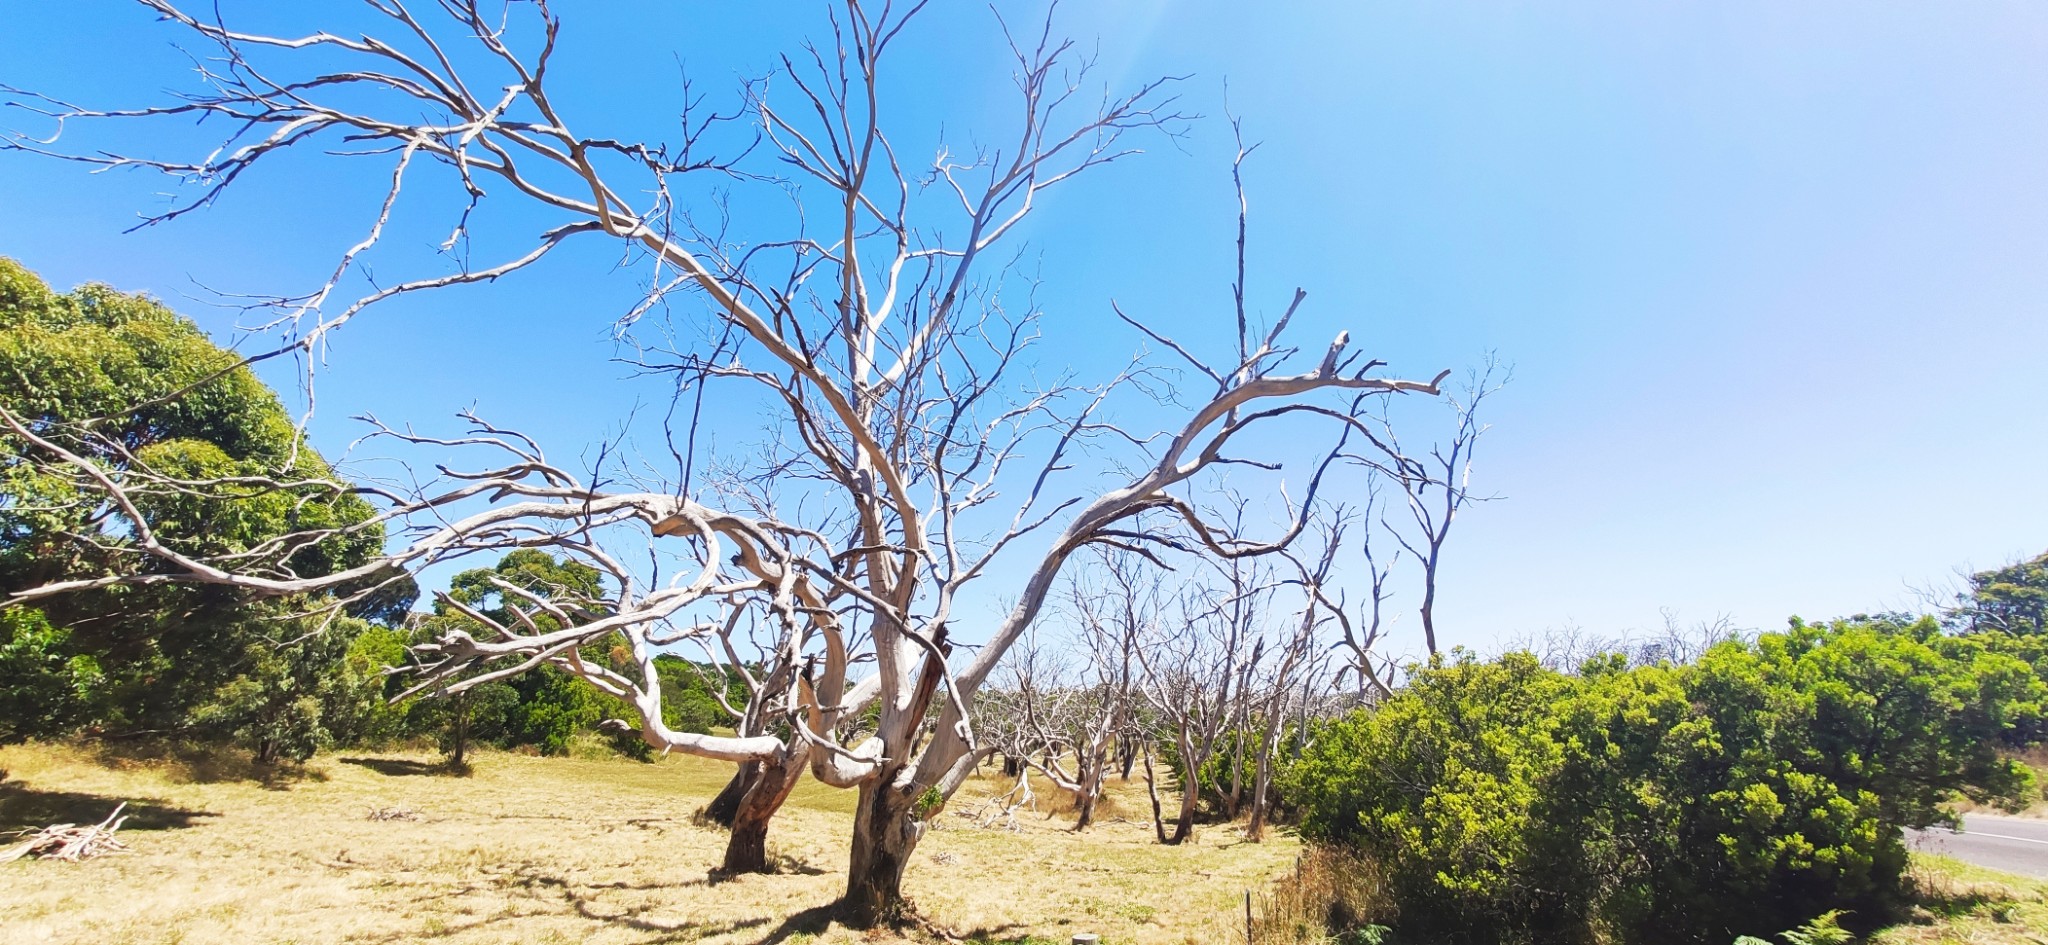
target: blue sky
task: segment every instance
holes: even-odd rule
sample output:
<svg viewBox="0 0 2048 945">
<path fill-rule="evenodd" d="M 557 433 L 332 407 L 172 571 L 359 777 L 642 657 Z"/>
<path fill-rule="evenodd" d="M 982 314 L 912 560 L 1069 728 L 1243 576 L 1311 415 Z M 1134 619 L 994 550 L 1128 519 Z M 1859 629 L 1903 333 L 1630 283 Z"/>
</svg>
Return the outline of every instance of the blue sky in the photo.
<svg viewBox="0 0 2048 945">
<path fill-rule="evenodd" d="M 1341 329 L 1409 375 L 1475 363 L 1489 349 L 1515 365 L 1515 383 L 1497 399 L 1476 477 L 1507 498 L 1470 511 L 1451 542 L 1438 620 L 1449 640 L 1477 645 L 1568 624 L 1607 633 L 1657 624 L 1659 608 L 1756 627 L 1911 603 L 1907 587 L 2048 548 L 2048 441 L 2041 418 L 2048 376 L 2048 7 L 2019 3 L 1230 3 L 1217 0 L 1093 0 L 1067 4 L 1061 23 L 1099 54 L 1100 74 L 1119 88 L 1161 74 L 1187 74 L 1185 106 L 1206 115 L 1185 141 L 1084 179 L 1046 205 L 1030 227 L 1051 330 L 1103 342 L 1057 349 L 1084 375 L 1105 371 L 1137 345 L 1106 306 L 1220 330 L 1227 313 L 1229 202 L 1224 97 L 1262 146 L 1251 167 L 1253 293 L 1272 309 L 1298 284 L 1311 292 L 1300 329 L 1311 345 Z M 595 251 L 515 283 L 378 310 L 344 332 L 321 382 L 316 438 L 332 453 L 358 432 L 350 413 L 429 423 L 473 402 L 575 449 L 608 435 L 625 406 L 660 394 L 620 380 L 608 325 L 633 288 Z M 159 294 L 225 337 L 234 317 L 207 306 L 199 286 L 280 293 L 311 285 L 364 225 L 377 174 L 336 175 L 320 161 L 281 164 L 202 215 L 123 236 L 136 211 L 161 204 L 164 182 L 0 153 L 0 248 L 63 287 L 90 279 Z M 567 3 L 565 90 L 588 121 L 658 133 L 672 114 L 678 61 L 714 96 L 819 19 L 811 3 Z M 90 103 L 135 104 L 190 82 L 177 34 L 127 2 L 0 0 L 0 81 Z M 997 126 L 1006 76 L 992 50 L 985 7 L 944 1 L 911 37 L 897 87 L 906 139 Z"/>
</svg>

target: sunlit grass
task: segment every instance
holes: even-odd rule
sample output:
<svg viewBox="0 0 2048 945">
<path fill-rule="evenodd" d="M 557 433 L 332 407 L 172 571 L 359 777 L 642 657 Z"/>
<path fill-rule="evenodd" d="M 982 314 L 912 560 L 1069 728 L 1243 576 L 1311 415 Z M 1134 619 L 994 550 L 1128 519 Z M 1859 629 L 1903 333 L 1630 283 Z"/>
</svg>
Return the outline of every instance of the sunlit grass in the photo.
<svg viewBox="0 0 2048 945">
<path fill-rule="evenodd" d="M 1872 945 L 2041 945 L 2048 940 L 2048 882 L 1971 865 L 1948 857 L 1914 853 L 1910 876 L 1918 902 L 1903 920 L 1872 937 Z"/>
<path fill-rule="evenodd" d="M 138 814 L 123 833 L 134 854 L 74 864 L 27 861 L 0 867 L 0 943 L 347 942 L 838 943 L 888 941 L 830 925 L 824 909 L 842 887 L 853 794 L 806 781 L 775 824 L 769 842 L 782 873 L 719 881 L 710 874 L 723 849 L 724 833 L 693 823 L 691 815 L 725 783 L 730 767 L 677 756 L 649 765 L 620 760 L 482 753 L 466 777 L 448 773 L 430 753 L 322 756 L 294 777 L 278 777 L 214 752 L 113 756 L 68 745 L 0 748 L 0 829 L 59 820 L 96 820 L 123 800 Z M 1037 812 L 1021 811 L 1017 831 L 977 829 L 957 814 L 1000 786 L 978 779 L 954 803 L 918 851 L 905 885 L 927 921 L 968 941 L 1066 943 L 1076 931 L 1098 932 L 1112 945 L 1228 942 L 1244 893 L 1286 872 L 1299 848 L 1288 836 L 1250 845 L 1233 825 L 1205 827 L 1192 844 L 1172 849 L 1153 843 L 1142 782 L 1119 784 L 1097 827 L 1080 835 L 1047 789 Z M 371 820 L 381 807 L 415 811 L 419 819 Z"/>
</svg>

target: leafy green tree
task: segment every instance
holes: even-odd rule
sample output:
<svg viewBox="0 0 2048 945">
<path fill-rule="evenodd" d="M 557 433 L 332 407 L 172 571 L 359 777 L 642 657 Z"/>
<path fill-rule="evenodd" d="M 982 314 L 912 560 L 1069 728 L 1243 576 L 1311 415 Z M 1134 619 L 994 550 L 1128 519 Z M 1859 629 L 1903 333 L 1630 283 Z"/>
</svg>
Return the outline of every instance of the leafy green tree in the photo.
<svg viewBox="0 0 2048 945">
<path fill-rule="evenodd" d="M 1952 634 L 1931 638 L 1928 642 L 1953 660 L 1975 661 L 1985 654 L 1996 654 L 2018 660 L 2031 668 L 2038 679 L 2048 682 L 2048 634 L 2015 635 L 2002 632 L 1979 632 L 1964 634 Z M 2048 742 L 2048 708 L 2041 715 L 2015 720 L 2013 726 L 2000 737 L 2000 746 L 2014 751 Z"/>
<path fill-rule="evenodd" d="M 499 744 L 505 741 L 507 715 L 519 703 L 519 693 L 507 684 L 495 682 L 477 686 L 449 696 L 418 699 L 411 704 L 407 719 L 410 731 L 432 732 L 438 746 L 450 763 L 458 768 L 466 764 L 469 751 L 476 743 Z"/>
<path fill-rule="evenodd" d="M 565 754 L 578 734 L 595 730 L 605 719 L 632 714 L 628 706 L 565 671 L 549 666 L 505 680 L 478 686 L 442 699 L 443 705 L 422 707 L 419 718 L 441 724 L 441 742 L 452 763 L 461 763 L 471 743 L 480 741 L 508 748 L 531 747 L 550 755 Z M 420 622 L 419 633 L 430 639 L 456 628 L 475 634 L 490 632 L 465 609 L 503 626 L 520 626 L 529 621 L 542 632 L 558 628 L 561 622 L 543 608 L 525 606 L 517 591 L 507 591 L 508 585 L 567 608 L 585 608 L 602 599 L 601 574 L 594 568 L 532 549 L 511 551 L 493 567 L 468 570 L 456 575 L 431 615 Z M 617 752 L 645 759 L 652 753 L 636 735 L 606 732 L 604 738 Z M 601 644 L 584 647 L 578 658 L 597 661 L 615 660 L 609 646 Z"/>
<path fill-rule="evenodd" d="M 51 626 L 41 611 L 27 608 L 0 608 L 0 744 L 73 729 L 87 718 L 103 677 L 93 657 L 68 652 L 69 631 Z"/>
<path fill-rule="evenodd" d="M 406 707 L 390 700 L 401 691 L 399 679 L 386 673 L 387 668 L 406 664 L 406 638 L 402 632 L 386 625 L 359 622 L 348 635 L 346 646 L 337 661 L 326 669 L 333 682 L 322 691 L 322 721 L 337 746 L 374 746 L 387 744 L 406 735 Z"/>
<path fill-rule="evenodd" d="M 2000 631 L 2011 634 L 2038 635 L 2048 632 L 2048 551 L 2040 555 L 1996 569 L 1976 573 L 1968 576 L 1969 590 L 1962 594 L 1951 616 L 1953 620 L 1974 631 Z"/>
<path fill-rule="evenodd" d="M 92 284 L 61 295 L 12 260 L 0 258 L 0 409 L 36 436 L 55 442 L 117 478 L 142 467 L 165 476 L 213 482 L 205 487 L 137 490 L 137 508 L 159 541 L 194 555 L 248 552 L 281 535 L 309 529 L 339 529 L 322 540 L 275 550 L 269 560 L 307 577 L 357 565 L 381 549 L 382 530 L 365 524 L 373 513 L 301 438 L 276 394 L 189 321 L 151 300 Z M 170 582 L 69 593 L 36 605 L 48 632 L 11 618 L 6 631 L 10 658 L 42 667 L 34 673 L 11 667 L 0 688 L 43 686 L 32 721 L 7 726 L 0 739 L 56 735 L 82 727 L 108 733 L 259 730 L 229 718 L 312 719 L 297 703 L 303 684 L 278 689 L 263 682 L 303 676 L 269 641 L 298 638 L 315 628 L 282 626 L 269 618 L 304 606 L 257 605 L 236 591 Z M 0 595 L 58 580 L 150 572 L 161 566 L 137 551 L 133 535 L 116 526 L 102 494 L 86 487 L 79 470 L 37 461 L 27 438 L 0 429 Z M 411 582 L 399 580 L 362 603 L 357 612 L 390 615 L 410 607 Z M 303 746 L 304 738 L 262 736 L 261 744 Z M 300 747 L 260 751 L 288 758 Z"/>
<path fill-rule="evenodd" d="M 2048 692 L 2031 666 L 1996 648 L 1943 637 L 1932 618 L 1861 617 L 1813 626 L 1795 619 L 1784 633 L 1763 635 L 1752 646 L 1719 646 L 1704 657 L 1689 689 L 1700 704 L 1716 711 L 1719 727 L 1765 740 L 1778 756 L 1796 759 L 1803 769 L 1877 795 L 1886 825 L 1921 827 L 1950 820 L 1944 805 L 1959 793 L 1985 804 L 2027 798 L 2032 783 L 2026 768 L 1997 751 L 2005 734 L 2038 721 Z M 1744 710 L 1760 706 L 1768 715 Z"/>
<path fill-rule="evenodd" d="M 748 689 L 736 670 L 697 663 L 673 656 L 660 656 L 655 662 L 662 689 L 662 706 L 665 725 L 679 732 L 704 733 L 732 729 L 735 721 L 725 706 L 744 707 L 748 699 Z"/>
<path fill-rule="evenodd" d="M 246 645 L 238 673 L 190 713 L 193 726 L 201 732 L 229 740 L 250 749 L 259 763 L 274 764 L 283 761 L 303 761 L 333 742 L 324 725 L 324 706 L 320 691 L 325 677 L 339 657 L 334 637 L 317 634 L 289 643 L 271 646 L 255 640 Z"/>
<path fill-rule="evenodd" d="M 1407 923 L 1423 931 L 1444 923 L 1474 935 L 1500 935 L 1520 922 L 1545 928 L 1560 925 L 1558 918 L 1535 913 L 1550 896 L 1528 894 L 1543 888 L 1528 846 L 1536 828 L 1537 784 L 1560 768 L 1561 750 L 1549 724 L 1553 709 L 1578 687 L 1572 678 L 1546 670 L 1529 654 L 1512 654 L 1489 663 L 1461 653 L 1416 674 L 1411 684 L 1374 711 L 1358 713 L 1327 726 L 1288 774 L 1289 793 L 1303 803 L 1303 835 L 1310 839 L 1354 845 L 1382 860 Z"/>
</svg>

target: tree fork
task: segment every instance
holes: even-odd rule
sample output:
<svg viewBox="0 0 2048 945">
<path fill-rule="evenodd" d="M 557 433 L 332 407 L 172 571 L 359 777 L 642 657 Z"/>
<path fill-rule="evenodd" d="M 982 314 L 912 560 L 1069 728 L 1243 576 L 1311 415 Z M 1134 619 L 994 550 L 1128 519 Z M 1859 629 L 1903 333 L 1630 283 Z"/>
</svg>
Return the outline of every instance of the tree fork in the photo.
<svg viewBox="0 0 2048 945">
<path fill-rule="evenodd" d="M 741 801 L 758 777 L 761 764 L 757 762 L 747 762 L 738 766 L 733 776 L 721 790 L 700 812 L 703 818 L 728 829 L 733 826 Z"/>
</svg>

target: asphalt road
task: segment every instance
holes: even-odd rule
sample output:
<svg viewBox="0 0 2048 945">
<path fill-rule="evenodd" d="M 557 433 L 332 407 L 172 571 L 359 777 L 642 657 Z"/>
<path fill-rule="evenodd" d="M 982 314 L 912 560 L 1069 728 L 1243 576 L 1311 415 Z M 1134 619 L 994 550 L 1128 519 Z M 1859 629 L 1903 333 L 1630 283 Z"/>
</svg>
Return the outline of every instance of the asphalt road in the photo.
<svg viewBox="0 0 2048 945">
<path fill-rule="evenodd" d="M 1937 828 L 1925 831 L 1908 831 L 1906 838 L 1909 848 L 1946 855 L 1980 866 L 2031 876 L 2048 877 L 2048 820 L 2011 818 L 1970 813 L 1963 818 L 1963 831 L 1959 833 Z"/>
</svg>

